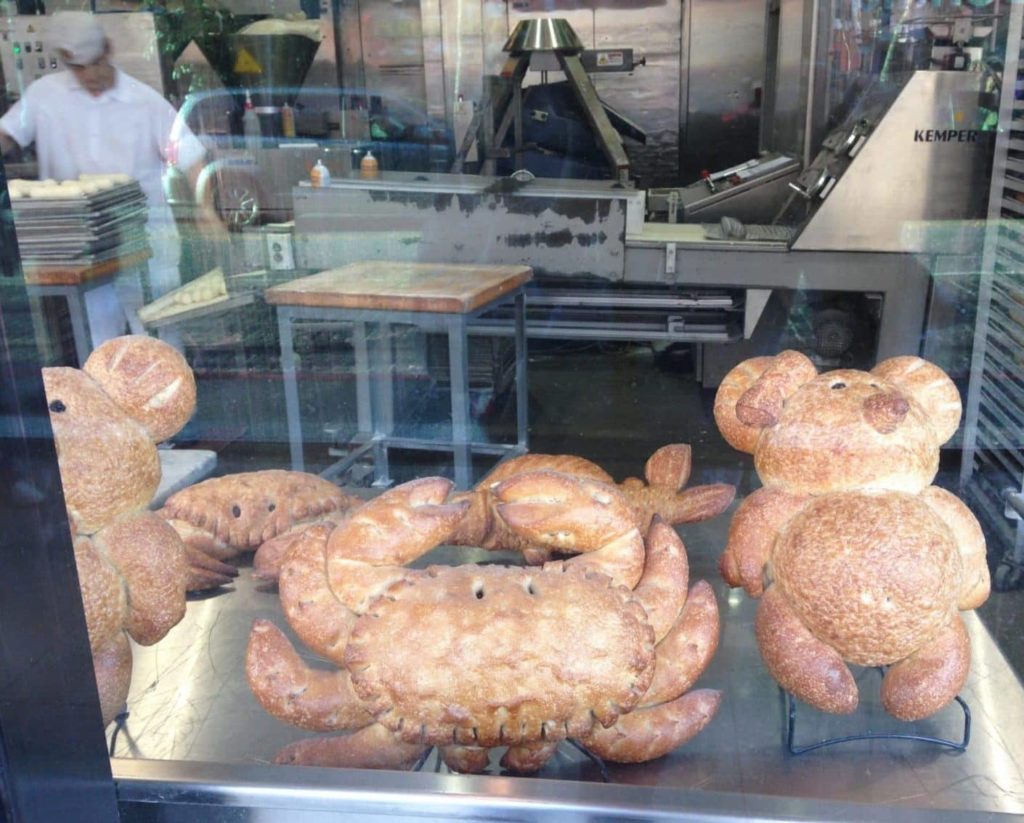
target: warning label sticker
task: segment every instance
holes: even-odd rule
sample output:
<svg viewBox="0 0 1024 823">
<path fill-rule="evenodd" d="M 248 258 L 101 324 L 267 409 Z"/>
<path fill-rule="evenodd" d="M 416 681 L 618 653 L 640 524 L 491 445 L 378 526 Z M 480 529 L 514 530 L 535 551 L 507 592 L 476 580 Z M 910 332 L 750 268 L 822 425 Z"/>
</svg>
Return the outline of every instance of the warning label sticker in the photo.
<svg viewBox="0 0 1024 823">
<path fill-rule="evenodd" d="M 239 50 L 234 67 L 234 72 L 238 74 L 262 74 L 263 72 L 261 65 L 247 49 L 243 48 Z"/>
<path fill-rule="evenodd" d="M 596 65 L 600 67 L 622 66 L 624 63 L 624 53 L 621 51 L 602 51 L 597 53 L 597 60 Z"/>
</svg>

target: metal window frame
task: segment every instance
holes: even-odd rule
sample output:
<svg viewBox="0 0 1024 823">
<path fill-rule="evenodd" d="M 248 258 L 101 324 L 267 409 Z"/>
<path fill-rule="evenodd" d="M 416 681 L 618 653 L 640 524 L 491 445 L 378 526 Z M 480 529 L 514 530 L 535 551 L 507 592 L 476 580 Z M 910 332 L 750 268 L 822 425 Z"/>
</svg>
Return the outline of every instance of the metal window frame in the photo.
<svg viewBox="0 0 1024 823">
<path fill-rule="evenodd" d="M 31 308 L 21 269 L 4 167 L 0 160 L 0 490 L 0 555 L 4 560 L 4 574 L 0 575 L 0 763 L 3 767 L 1 798 L 5 818 L 15 822 L 73 820 L 80 823 L 118 820 L 115 789 L 106 748 L 76 568 L 42 378 L 41 361 L 32 325 Z"/>
</svg>

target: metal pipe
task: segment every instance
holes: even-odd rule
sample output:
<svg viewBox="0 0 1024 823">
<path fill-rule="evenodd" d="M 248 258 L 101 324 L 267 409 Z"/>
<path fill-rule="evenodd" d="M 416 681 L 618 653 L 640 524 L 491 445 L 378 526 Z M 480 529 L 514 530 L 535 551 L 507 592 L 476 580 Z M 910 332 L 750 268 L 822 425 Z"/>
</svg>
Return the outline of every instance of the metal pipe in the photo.
<svg viewBox="0 0 1024 823">
<path fill-rule="evenodd" d="M 811 26 L 811 37 L 809 47 L 809 65 L 803 140 L 803 154 L 802 159 L 804 168 L 809 167 L 812 159 L 811 138 L 814 115 L 815 89 L 816 83 L 819 13 L 821 0 L 813 0 Z"/>
</svg>

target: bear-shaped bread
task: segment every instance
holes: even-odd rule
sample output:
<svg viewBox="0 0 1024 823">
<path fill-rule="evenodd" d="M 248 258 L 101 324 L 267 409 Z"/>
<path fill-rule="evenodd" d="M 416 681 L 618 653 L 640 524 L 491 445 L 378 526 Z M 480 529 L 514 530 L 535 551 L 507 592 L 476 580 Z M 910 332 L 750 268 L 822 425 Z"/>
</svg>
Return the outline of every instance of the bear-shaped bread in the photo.
<svg viewBox="0 0 1024 823">
<path fill-rule="evenodd" d="M 756 620 L 757 641 L 769 671 L 784 689 L 820 709 L 840 714 L 855 710 L 859 693 L 848 664 L 888 667 L 882 685 L 883 706 L 898 719 L 923 719 L 951 701 L 963 686 L 969 670 L 970 645 L 959 611 L 976 608 L 989 596 L 989 578 L 984 537 L 975 517 L 957 497 L 931 484 L 938 472 L 940 448 L 958 429 L 962 406 L 956 386 L 939 367 L 915 356 L 890 358 L 868 372 L 845 369 L 819 374 L 811 361 L 799 352 L 790 351 L 742 362 L 726 375 L 716 395 L 715 419 L 725 439 L 737 449 L 751 453 L 763 487 L 744 500 L 734 515 L 720 569 L 727 583 L 761 599 Z"/>
<path fill-rule="evenodd" d="M 183 357 L 164 342 L 143 336 L 126 336 L 106 341 L 89 356 L 82 370 L 61 367 L 43 369 L 43 379 L 66 504 L 104 723 L 109 723 L 125 704 L 131 677 L 131 648 L 128 637 L 145 646 L 157 642 L 184 616 L 188 570 L 184 546 L 177 532 L 161 517 L 147 509 L 162 477 L 156 443 L 179 430 L 193 413 L 195 398 L 194 378 Z"/>
</svg>

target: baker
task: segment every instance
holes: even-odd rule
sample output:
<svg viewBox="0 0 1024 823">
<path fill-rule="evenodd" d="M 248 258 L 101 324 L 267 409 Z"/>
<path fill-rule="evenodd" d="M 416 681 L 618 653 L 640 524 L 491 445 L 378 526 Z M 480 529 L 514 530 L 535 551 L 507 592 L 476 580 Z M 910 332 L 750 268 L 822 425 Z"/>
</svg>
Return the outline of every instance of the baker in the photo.
<svg viewBox="0 0 1024 823">
<path fill-rule="evenodd" d="M 51 39 L 67 70 L 41 77 L 27 88 L 22 98 L 0 120 L 0 147 L 5 155 L 16 148 L 35 144 L 40 179 L 69 180 L 85 173 L 124 173 L 137 180 L 145 195 L 149 211 L 147 226 L 153 256 L 149 263 L 149 285 L 153 299 L 180 285 L 180 238 L 163 188 L 163 176 L 169 163 L 185 173 L 194 191 L 205 153 L 203 145 L 178 117 L 175 109 L 157 91 L 123 72 L 111 62 L 112 46 L 95 15 L 85 12 L 59 12 L 53 16 Z M 132 333 L 146 333 L 136 313 L 144 302 L 142 285 L 138 277 L 126 272 L 117 278 L 113 289 L 95 289 L 86 294 L 86 305 L 94 344 L 123 333 L 126 321 Z M 210 211 L 202 211 L 200 222 L 222 228 Z"/>
</svg>

